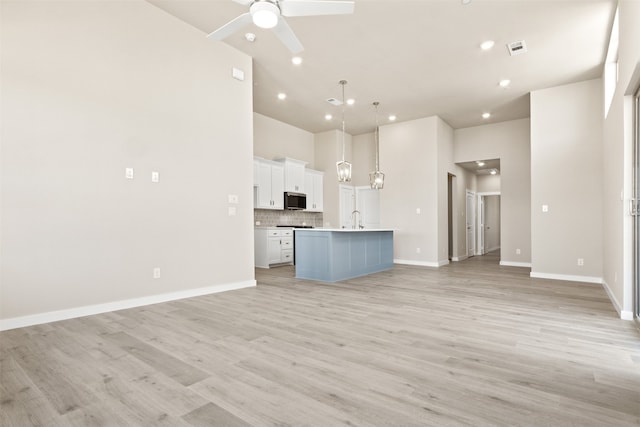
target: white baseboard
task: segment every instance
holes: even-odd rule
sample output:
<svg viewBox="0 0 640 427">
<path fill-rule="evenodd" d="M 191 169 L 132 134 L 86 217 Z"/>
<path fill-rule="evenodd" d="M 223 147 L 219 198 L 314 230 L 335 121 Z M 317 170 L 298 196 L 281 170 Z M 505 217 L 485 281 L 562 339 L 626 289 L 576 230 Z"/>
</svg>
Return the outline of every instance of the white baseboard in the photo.
<svg viewBox="0 0 640 427">
<path fill-rule="evenodd" d="M 529 262 L 530 263 L 524 262 L 520 262 L 502 261 L 501 259 L 500 264 L 501 266 L 505 266 L 522 267 L 531 268 L 532 266 L 533 265 Z"/>
<path fill-rule="evenodd" d="M 92 315 L 148 305 L 194 297 L 257 286 L 255 280 L 225 284 L 187 290 L 125 300 L 79 307 L 24 316 L 5 319 L 0 319 L 0 331 L 8 330 L 40 324 L 53 322 Z"/>
<path fill-rule="evenodd" d="M 420 261 L 410 260 L 394 259 L 394 263 L 396 264 L 411 265 L 416 266 L 437 267 L 448 264 L 448 259 L 444 264 L 440 264 L 443 262 L 432 262 Z"/>
<path fill-rule="evenodd" d="M 604 280 L 600 277 L 583 276 L 573 275 L 567 275 L 546 273 L 536 272 L 530 272 L 530 277 L 535 278 L 549 279 L 556 280 L 570 281 L 591 283 L 602 284 Z"/>
<path fill-rule="evenodd" d="M 603 280 L 602 284 L 612 304 L 618 313 L 620 317 L 620 319 L 625 320 L 634 320 L 634 316 L 632 311 L 623 310 L 619 302 L 610 288 L 607 282 Z"/>
<path fill-rule="evenodd" d="M 634 316 L 632 311 L 624 311 L 624 310 L 620 312 L 620 316 L 621 320 L 625 320 L 632 321 L 634 320 Z"/>
<path fill-rule="evenodd" d="M 452 257 L 452 260 L 453 262 L 457 262 L 462 261 L 469 258 L 469 256 L 468 255 L 465 255 L 457 257 Z"/>
</svg>

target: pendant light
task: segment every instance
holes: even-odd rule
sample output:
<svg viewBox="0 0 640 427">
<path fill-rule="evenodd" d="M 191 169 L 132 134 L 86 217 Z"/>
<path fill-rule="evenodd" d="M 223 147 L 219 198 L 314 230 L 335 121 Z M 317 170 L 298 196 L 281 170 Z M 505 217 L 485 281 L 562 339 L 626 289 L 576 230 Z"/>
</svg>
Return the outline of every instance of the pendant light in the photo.
<svg viewBox="0 0 640 427">
<path fill-rule="evenodd" d="M 342 86 L 342 160 L 336 163 L 338 179 L 339 182 L 351 182 L 351 171 L 352 167 L 351 163 L 345 161 L 345 88 L 344 88 L 347 83 L 347 80 L 342 80 L 338 83 Z"/>
<path fill-rule="evenodd" d="M 378 113 L 378 108 L 379 102 L 375 101 L 373 104 L 375 108 L 375 119 L 376 125 L 374 133 L 375 151 L 375 171 L 369 173 L 370 185 L 372 189 L 383 189 L 384 185 L 384 179 L 385 175 L 380 171 L 379 164 L 379 136 Z"/>
</svg>

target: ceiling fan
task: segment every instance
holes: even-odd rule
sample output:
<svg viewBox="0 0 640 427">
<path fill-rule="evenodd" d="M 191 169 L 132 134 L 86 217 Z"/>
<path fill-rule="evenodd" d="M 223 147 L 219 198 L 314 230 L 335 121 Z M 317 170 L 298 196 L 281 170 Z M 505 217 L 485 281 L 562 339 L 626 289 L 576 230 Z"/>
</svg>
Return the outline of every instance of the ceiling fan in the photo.
<svg viewBox="0 0 640 427">
<path fill-rule="evenodd" d="M 301 52 L 304 48 L 284 18 L 285 17 L 324 15 L 351 14 L 354 10 L 354 1 L 324 0 L 232 0 L 235 2 L 249 7 L 249 12 L 242 14 L 208 35 L 207 37 L 217 40 L 222 40 L 244 27 L 252 22 L 259 27 L 268 29 L 272 28 L 281 42 L 294 54 Z"/>
</svg>

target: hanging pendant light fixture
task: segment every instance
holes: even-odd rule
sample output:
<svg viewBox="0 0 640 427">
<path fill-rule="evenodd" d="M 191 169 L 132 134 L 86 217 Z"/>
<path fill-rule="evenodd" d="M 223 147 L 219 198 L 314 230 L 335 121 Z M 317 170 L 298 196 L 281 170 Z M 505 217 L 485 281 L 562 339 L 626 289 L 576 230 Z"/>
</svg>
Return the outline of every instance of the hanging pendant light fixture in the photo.
<svg viewBox="0 0 640 427">
<path fill-rule="evenodd" d="M 345 161 L 345 88 L 344 88 L 347 83 L 347 80 L 342 80 L 338 83 L 342 86 L 342 160 L 336 163 L 338 179 L 339 182 L 351 182 L 351 171 L 352 167 L 351 163 Z"/>
<path fill-rule="evenodd" d="M 376 125 L 374 133 L 375 149 L 375 171 L 369 173 L 370 185 L 372 189 L 383 189 L 384 185 L 384 179 L 385 175 L 380 171 L 379 164 L 379 136 L 378 113 L 378 108 L 379 102 L 375 101 L 373 104 L 375 108 L 375 119 Z"/>
</svg>

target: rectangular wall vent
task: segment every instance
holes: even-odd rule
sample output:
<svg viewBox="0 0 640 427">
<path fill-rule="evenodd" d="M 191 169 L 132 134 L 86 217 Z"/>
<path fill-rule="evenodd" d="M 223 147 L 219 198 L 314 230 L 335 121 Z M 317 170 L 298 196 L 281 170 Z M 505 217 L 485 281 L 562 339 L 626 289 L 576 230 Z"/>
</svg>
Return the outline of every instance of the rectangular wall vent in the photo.
<svg viewBox="0 0 640 427">
<path fill-rule="evenodd" d="M 342 105 L 342 101 L 339 100 L 334 98 L 330 98 L 326 101 L 335 106 L 339 106 Z"/>
<path fill-rule="evenodd" d="M 524 40 L 520 41 L 509 43 L 506 45 L 510 55 L 513 56 L 521 54 L 527 52 L 527 48 Z"/>
</svg>

